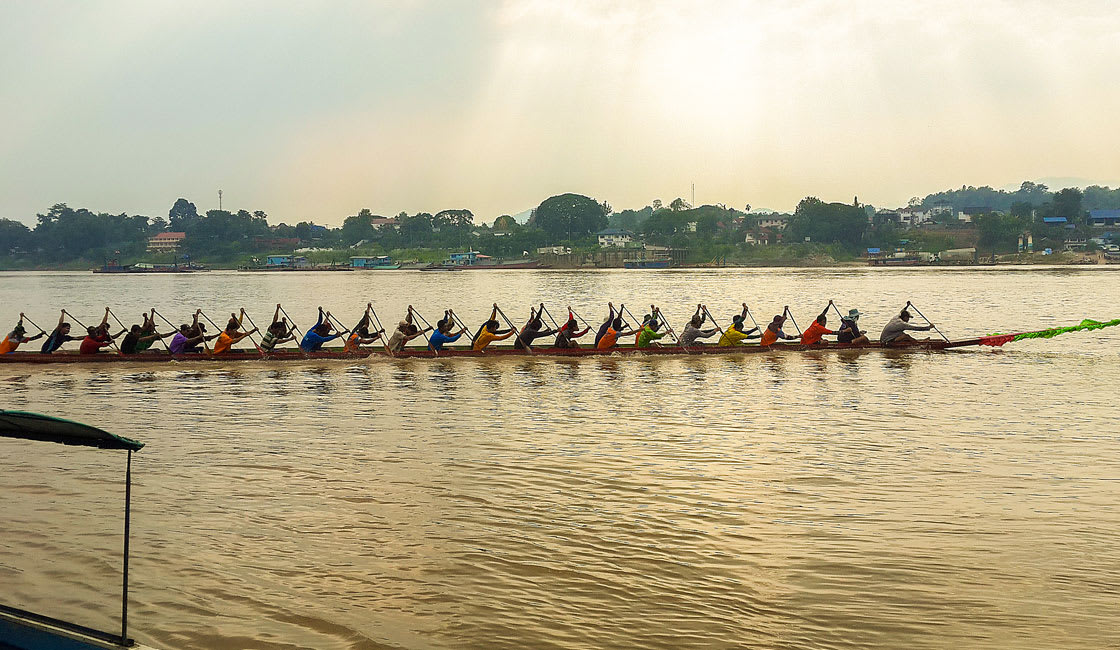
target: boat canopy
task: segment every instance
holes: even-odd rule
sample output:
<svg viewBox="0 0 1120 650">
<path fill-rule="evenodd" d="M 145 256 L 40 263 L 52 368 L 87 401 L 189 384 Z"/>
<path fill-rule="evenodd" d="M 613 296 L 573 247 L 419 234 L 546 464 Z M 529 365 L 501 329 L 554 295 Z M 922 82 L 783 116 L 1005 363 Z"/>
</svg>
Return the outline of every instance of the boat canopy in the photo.
<svg viewBox="0 0 1120 650">
<path fill-rule="evenodd" d="M 137 451 L 143 447 L 144 443 L 121 437 L 98 428 L 69 420 L 28 412 L 5 410 L 0 410 L 0 437 L 18 438 L 106 449 L 118 449 Z"/>
</svg>

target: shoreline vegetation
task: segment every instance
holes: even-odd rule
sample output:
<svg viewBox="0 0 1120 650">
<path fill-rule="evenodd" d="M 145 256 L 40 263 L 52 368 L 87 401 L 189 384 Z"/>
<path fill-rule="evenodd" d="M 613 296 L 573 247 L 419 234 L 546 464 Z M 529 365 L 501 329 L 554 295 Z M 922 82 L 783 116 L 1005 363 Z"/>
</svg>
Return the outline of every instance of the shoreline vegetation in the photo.
<svg viewBox="0 0 1120 650">
<path fill-rule="evenodd" d="M 640 209 L 614 210 L 607 203 L 575 193 L 550 197 L 529 212 L 523 223 L 507 214 L 482 224 L 470 210 L 455 209 L 385 217 L 365 208 L 333 228 L 311 222 L 270 224 L 264 211 L 212 210 L 202 213 L 186 198 L 175 201 L 166 217 L 101 213 L 60 203 L 37 215 L 34 229 L 12 219 L 0 219 L 0 270 L 88 270 L 110 264 L 194 264 L 217 270 L 262 265 L 269 255 L 299 255 L 310 264 L 350 265 L 350 257 L 389 256 L 396 263 L 440 263 L 456 252 L 475 251 L 499 259 L 538 259 L 555 269 L 615 268 L 630 260 L 671 259 L 674 267 L 817 267 L 866 265 L 873 254 L 920 257 L 912 265 L 934 264 L 943 251 L 974 250 L 970 263 L 1007 264 L 1087 264 L 1107 261 L 1101 250 L 1115 251 L 1117 216 L 1095 217 L 1102 213 L 1120 213 L 1120 189 L 1096 186 L 1051 191 L 1044 185 L 1026 182 L 1016 191 L 966 186 L 911 199 L 905 208 L 883 209 L 860 203 L 825 202 L 812 196 L 802 200 L 791 214 L 719 204 L 694 206 L 679 198 L 665 205 L 659 199 Z M 174 245 L 161 247 L 150 240 L 161 234 L 174 239 Z"/>
</svg>

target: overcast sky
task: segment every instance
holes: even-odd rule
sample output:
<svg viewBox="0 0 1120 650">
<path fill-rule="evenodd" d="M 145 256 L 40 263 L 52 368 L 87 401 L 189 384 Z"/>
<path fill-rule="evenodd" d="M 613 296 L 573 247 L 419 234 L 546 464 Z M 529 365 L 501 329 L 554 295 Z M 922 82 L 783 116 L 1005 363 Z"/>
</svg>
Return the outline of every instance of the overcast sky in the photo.
<svg viewBox="0 0 1120 650">
<path fill-rule="evenodd" d="M 570 191 L 591 195 L 621 209 L 689 195 L 694 181 L 698 202 L 789 209 L 804 195 L 896 207 L 913 196 L 965 184 L 1001 186 L 1027 179 L 1070 178 L 1083 183 L 1120 185 L 1120 13 L 1113 2 L 706 1 L 594 0 L 279 2 L 180 1 L 92 2 L 0 2 L 0 216 L 27 221 L 57 201 L 104 211 L 164 215 L 180 195 L 209 210 L 223 188 L 225 208 L 264 209 L 273 222 L 307 219 L 334 225 L 365 206 L 380 214 L 470 208 L 481 222 L 529 208 L 553 194 Z"/>
</svg>

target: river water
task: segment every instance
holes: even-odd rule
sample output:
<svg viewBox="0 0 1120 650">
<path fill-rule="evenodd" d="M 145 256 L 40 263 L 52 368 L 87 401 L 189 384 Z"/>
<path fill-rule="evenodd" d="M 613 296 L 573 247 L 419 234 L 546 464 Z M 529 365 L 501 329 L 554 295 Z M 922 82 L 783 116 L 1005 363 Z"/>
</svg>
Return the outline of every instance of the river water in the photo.
<svg viewBox="0 0 1120 650">
<path fill-rule="evenodd" d="M 148 443 L 135 457 L 130 635 L 160 648 L 943 648 L 1093 648 L 1113 645 L 1120 634 L 1120 411 L 1120 332 L 1104 330 L 992 348 L 906 354 L 888 351 L 649 358 L 396 360 L 61 366 L 0 365 L 0 406 L 74 418 Z M 530 304 L 545 300 L 558 315 L 569 302 L 589 320 L 600 321 L 607 300 L 659 305 L 675 325 L 702 299 L 724 323 L 745 299 L 761 321 L 788 304 L 804 327 L 829 298 L 864 312 L 863 324 L 874 333 L 909 298 L 952 338 L 1120 317 L 1120 273 L 1108 268 L 986 268 L 427 273 L 391 272 L 116 277 L 87 274 L 0 274 L 0 323 L 7 329 L 21 310 L 49 329 L 62 306 L 87 322 L 109 305 L 130 322 L 152 305 L 178 323 L 197 305 L 216 317 L 244 304 L 260 325 L 278 300 L 304 326 L 319 303 L 352 322 L 370 299 L 385 321 L 396 321 L 410 302 L 430 319 L 451 305 L 475 326 L 497 299 L 512 318 L 523 320 Z M 0 439 L 0 602 L 106 629 L 118 627 L 124 454 Z"/>
</svg>

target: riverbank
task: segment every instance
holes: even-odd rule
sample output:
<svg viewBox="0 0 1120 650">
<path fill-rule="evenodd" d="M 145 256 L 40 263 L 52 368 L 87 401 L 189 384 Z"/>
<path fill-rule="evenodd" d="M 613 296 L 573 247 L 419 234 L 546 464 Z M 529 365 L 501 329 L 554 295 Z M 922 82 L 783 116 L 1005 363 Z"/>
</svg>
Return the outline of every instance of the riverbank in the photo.
<svg viewBox="0 0 1120 650">
<path fill-rule="evenodd" d="M 924 262 L 895 266 L 952 268 L 959 267 L 1006 266 L 1063 266 L 1114 265 L 1120 262 L 1107 259 L 1103 253 L 1067 253 L 1044 256 L 1039 254 L 1002 255 L 986 258 L 974 263 Z M 772 259 L 762 259 L 738 261 L 717 261 L 674 265 L 670 268 L 689 269 L 720 268 L 732 269 L 769 268 L 857 268 L 869 266 L 866 259 L 836 259 L 829 256 L 817 256 L 789 259 L 778 256 Z M 19 263 L 0 258 L 0 272 L 72 272 L 91 271 L 101 266 L 84 260 L 61 264 L 37 264 L 30 262 Z M 547 268 L 540 270 L 567 271 L 589 271 L 624 268 L 622 264 L 566 263 L 553 256 L 543 255 L 538 257 Z M 213 271 L 236 271 L 240 265 L 224 263 L 198 263 Z M 309 264 L 329 264 L 331 261 L 314 261 L 309 257 Z M 437 259 L 411 260 L 424 263 L 441 261 Z M 347 265 L 348 261 L 334 260 L 340 265 Z"/>
</svg>

